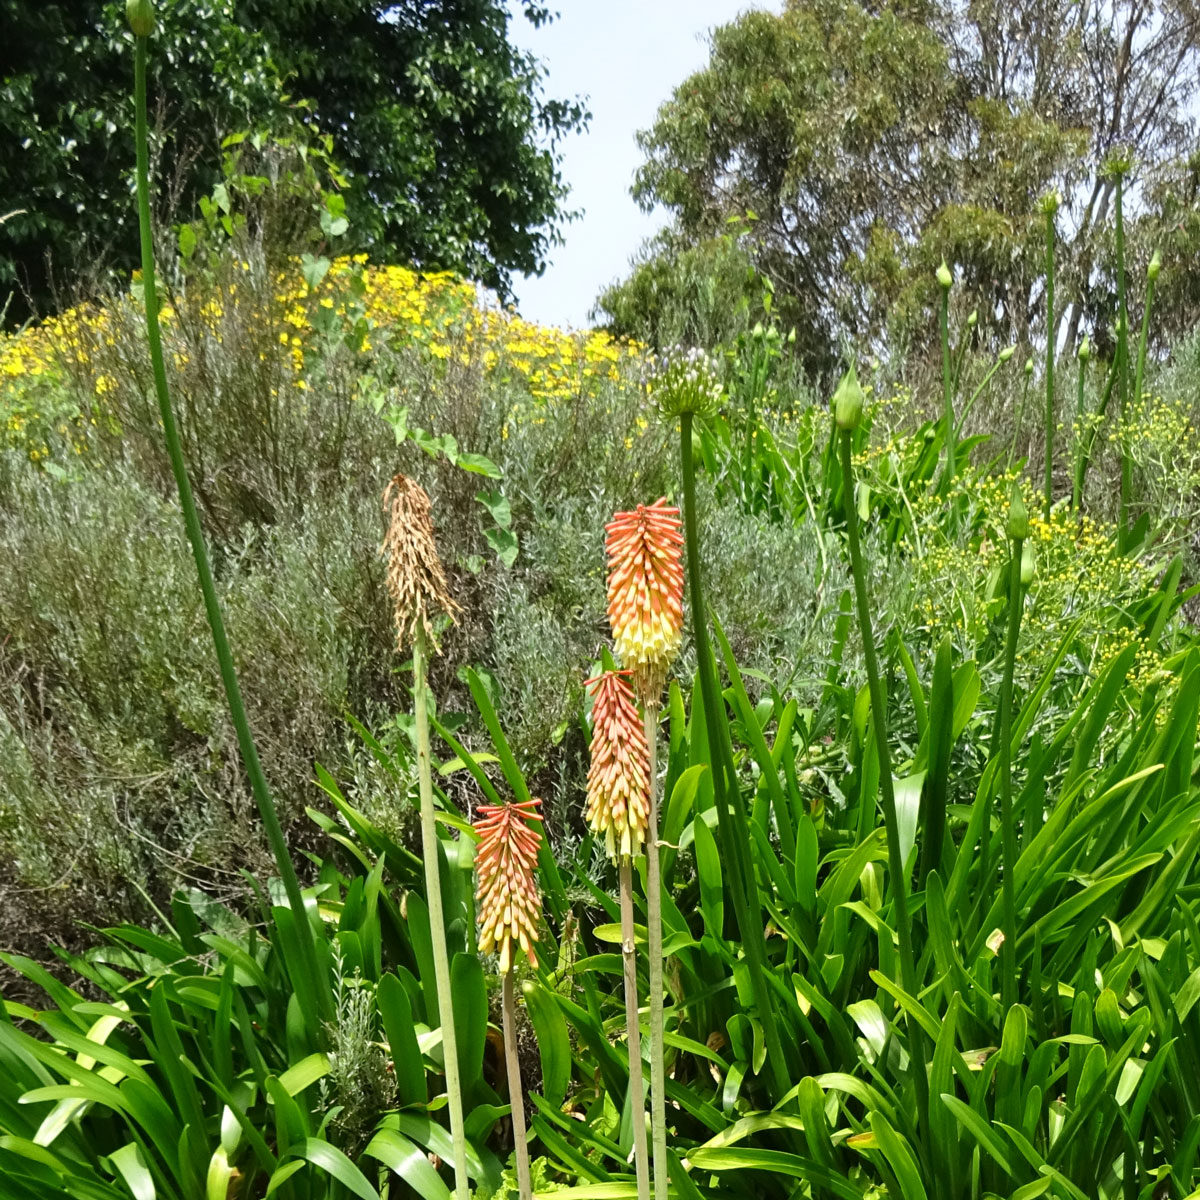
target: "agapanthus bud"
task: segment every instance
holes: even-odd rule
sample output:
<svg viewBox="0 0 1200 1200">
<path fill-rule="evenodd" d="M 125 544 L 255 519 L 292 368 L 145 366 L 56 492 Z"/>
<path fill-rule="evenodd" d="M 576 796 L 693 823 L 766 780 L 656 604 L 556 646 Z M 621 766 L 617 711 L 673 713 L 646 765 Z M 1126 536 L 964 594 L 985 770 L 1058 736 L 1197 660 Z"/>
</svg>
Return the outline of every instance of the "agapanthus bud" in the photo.
<svg viewBox="0 0 1200 1200">
<path fill-rule="evenodd" d="M 853 362 L 836 389 L 832 402 L 836 424 L 840 430 L 852 431 L 860 424 L 865 404 L 865 395 L 857 380 Z"/>
<path fill-rule="evenodd" d="M 648 365 L 647 382 L 652 400 L 666 418 L 676 418 L 687 412 L 703 416 L 714 414 L 724 400 L 724 391 L 717 362 L 702 348 L 677 348 L 665 353 L 661 359 L 651 360 Z"/>
<path fill-rule="evenodd" d="M 1031 357 L 1026 360 L 1024 367 L 1024 372 L 1027 377 L 1032 375 L 1034 370 L 1034 359 Z"/>
<path fill-rule="evenodd" d="M 137 37 L 148 37 L 153 33 L 156 26 L 156 17 L 152 0 L 127 0 L 126 7 L 127 20 L 133 33 Z"/>
<path fill-rule="evenodd" d="M 1057 212 L 1061 203 L 1061 195 L 1056 189 L 1052 189 L 1042 197 L 1039 207 L 1042 214 L 1048 216 L 1054 216 Z"/>
<path fill-rule="evenodd" d="M 587 785 L 587 818 L 594 833 L 604 836 L 607 852 L 613 858 L 638 855 L 645 839 L 649 810 L 649 752 L 642 724 L 625 671 L 606 671 L 586 683 L 593 697 L 591 756 Z"/>
<path fill-rule="evenodd" d="M 643 703 L 654 703 L 661 692 L 670 665 L 678 653 L 682 637 L 684 576 L 682 562 L 683 533 L 678 508 L 667 506 L 665 496 L 651 505 L 639 505 L 635 511 L 617 513 L 605 529 L 608 564 L 607 609 L 615 645 L 623 666 L 630 671 L 634 692 Z"/>
<path fill-rule="evenodd" d="M 1034 551 L 1031 543 L 1027 542 L 1023 545 L 1020 572 L 1020 578 L 1022 586 L 1027 587 L 1032 583 L 1035 575 L 1035 562 Z"/>
<path fill-rule="evenodd" d="M 383 493 L 383 508 L 389 519 L 382 550 L 388 559 L 387 585 L 392 597 L 399 650 L 412 642 L 420 626 L 432 638 L 430 619 L 432 611 L 440 610 L 453 617 L 460 609 L 450 596 L 443 568 L 435 544 L 429 497 L 422 487 L 402 474 L 396 474 Z"/>
<path fill-rule="evenodd" d="M 967 329 L 973 329 L 976 327 L 978 320 L 978 310 L 972 310 L 967 319 Z"/>
<path fill-rule="evenodd" d="M 1149 282 L 1153 283 L 1156 281 L 1161 270 L 1161 257 L 1159 251 L 1156 249 L 1153 254 L 1147 269 L 1147 277 Z"/>
<path fill-rule="evenodd" d="M 1009 346 L 1003 349 L 1002 349 L 998 357 L 1000 362 L 1004 363 L 1010 360 L 1013 356 L 1015 352 L 1015 346 Z"/>
<path fill-rule="evenodd" d="M 937 281 L 940 287 L 945 290 L 949 290 L 953 282 L 953 278 L 950 270 L 944 259 L 937 270 L 936 275 Z"/>
<path fill-rule="evenodd" d="M 1080 345 L 1078 352 L 1078 359 L 1082 364 L 1086 364 L 1090 359 L 1090 344 L 1088 336 L 1085 335 Z"/>
<path fill-rule="evenodd" d="M 1019 485 L 1014 485 L 1011 499 L 1007 525 L 1007 532 L 1010 539 L 1026 539 L 1029 534 L 1029 515 L 1023 499 Z"/>
<path fill-rule="evenodd" d="M 531 968 L 538 965 L 533 943 L 538 940 L 537 926 L 543 904 L 534 874 L 542 833 L 535 823 L 544 820 L 537 810 L 541 800 L 532 799 L 522 802 L 480 807 L 474 829 L 480 838 L 475 857 L 480 926 L 479 949 L 484 954 L 498 949 L 500 974 L 512 969 L 514 943 L 524 952 Z"/>
</svg>

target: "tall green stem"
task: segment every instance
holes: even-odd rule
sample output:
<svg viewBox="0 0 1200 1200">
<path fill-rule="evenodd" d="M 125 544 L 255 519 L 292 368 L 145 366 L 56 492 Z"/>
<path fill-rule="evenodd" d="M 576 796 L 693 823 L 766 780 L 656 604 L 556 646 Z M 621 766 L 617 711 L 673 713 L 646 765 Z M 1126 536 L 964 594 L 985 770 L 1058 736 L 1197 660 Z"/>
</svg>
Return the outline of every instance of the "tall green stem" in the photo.
<svg viewBox="0 0 1200 1200">
<path fill-rule="evenodd" d="M 919 994 L 908 904 L 909 879 L 901 851 L 887 728 L 886 708 L 877 657 L 858 528 L 858 518 L 854 495 L 855 484 L 852 461 L 852 434 L 848 428 L 839 431 L 843 487 L 843 498 L 855 593 L 867 672 L 871 709 L 871 721 L 879 761 L 880 785 L 890 873 L 892 877 L 896 922 L 903 988 L 913 997 Z M 913 1028 L 913 1073 L 923 1117 L 928 1112 L 928 1083 L 925 1071 L 924 1041 L 920 1029 Z"/>
<path fill-rule="evenodd" d="M 1085 455 L 1085 424 L 1086 412 L 1085 389 L 1088 354 L 1081 348 L 1078 358 L 1075 462 L 1071 503 L 1072 512 L 1077 513 L 1081 510 Z"/>
<path fill-rule="evenodd" d="M 312 980 L 319 978 L 314 941 L 300 885 L 265 777 L 246 714 L 219 603 L 206 546 L 187 471 L 167 383 L 161 333 L 150 215 L 147 110 L 147 37 L 136 37 L 135 66 L 135 111 L 136 179 L 143 290 L 147 332 L 155 389 L 169 457 L 178 492 L 228 706 L 247 776 L 286 892 L 303 961 L 297 967 Z M 334 1019 L 332 996 L 328 987 L 315 987 L 324 1020 Z M 317 1037 L 320 1029 L 309 1029 Z"/>
<path fill-rule="evenodd" d="M 456 1033 L 453 1012 L 452 990 L 441 889 L 437 831 L 432 787 L 429 721 L 426 696 L 428 648 L 423 622 L 418 621 L 413 647 L 414 705 L 423 856 L 439 1018 L 442 1032 L 442 1043 L 454 1161 L 456 1200 L 468 1200 L 466 1146 Z"/>
<path fill-rule="evenodd" d="M 1025 366 L 1023 388 L 1015 416 L 1015 427 L 1006 462 L 1006 473 L 1011 470 L 1013 460 L 1023 427 L 1024 414 L 1026 409 L 1033 367 L 1033 362 L 1031 357 Z"/>
<path fill-rule="evenodd" d="M 1046 214 L 1046 269 L 1047 273 L 1046 294 L 1045 441 L 1044 460 L 1044 512 L 1046 521 L 1050 520 L 1053 491 L 1053 458 L 1055 427 L 1055 396 L 1054 377 L 1056 344 L 1054 308 L 1055 236 L 1054 212 L 1048 206 Z"/>
<path fill-rule="evenodd" d="M 619 867 L 619 875 L 622 957 L 626 1013 L 630 1108 L 634 1143 L 634 1160 L 638 1200 L 650 1200 L 650 1182 L 646 1132 L 644 1084 L 640 1034 L 631 856 L 621 855 Z"/>
<path fill-rule="evenodd" d="M 946 457 L 944 486 L 948 492 L 956 476 L 955 422 L 953 412 L 953 386 L 948 323 L 949 287 L 943 286 L 940 314 L 940 328 L 942 348 L 944 405 L 943 431 Z"/>
<path fill-rule="evenodd" d="M 659 705 L 648 701 L 644 708 L 644 730 L 648 748 L 650 794 L 647 845 L 647 920 L 649 964 L 651 1065 L 651 1127 L 653 1147 L 654 1200 L 667 1200 L 669 1183 L 665 1105 L 665 1067 L 663 945 L 660 856 L 658 842 L 658 812 L 657 745 Z"/>
<path fill-rule="evenodd" d="M 516 1032 L 512 973 L 510 969 L 502 974 L 502 1021 L 509 1097 L 520 1200 L 532 1200 L 532 1190 L 528 1143 Z"/>
<path fill-rule="evenodd" d="M 1001 948 L 1002 1003 L 1006 1009 L 1017 1002 L 1016 954 L 1017 926 L 1015 891 L 1015 870 L 1017 858 L 1017 841 L 1013 811 L 1011 765 L 1011 733 L 1013 678 L 1022 607 L 1021 565 L 1024 539 L 1015 536 L 1011 541 L 1008 623 L 1004 667 L 1000 697 L 1000 766 L 1002 839 L 1004 856 L 1002 886 L 1004 938 Z"/>
<path fill-rule="evenodd" d="M 699 537 L 695 495 L 695 476 L 692 442 L 694 413 L 684 412 L 680 417 L 682 473 L 687 567 L 693 629 L 708 736 L 716 811 L 726 872 L 753 992 L 758 999 L 773 1100 L 778 1103 L 791 1087 L 765 970 L 766 954 L 764 928 L 758 912 L 751 913 L 751 898 L 758 909 L 757 881 L 749 856 L 750 835 L 746 817 L 736 785 L 732 762 L 726 760 L 725 750 L 728 734 L 724 702 L 718 687 L 707 622 L 699 554 Z"/>
<path fill-rule="evenodd" d="M 1126 445 L 1126 424 L 1129 399 L 1128 356 L 1128 320 L 1124 246 L 1123 201 L 1123 173 L 1118 172 L 1116 180 L 1115 201 L 1115 231 L 1117 266 L 1118 312 L 1117 350 L 1118 358 L 1119 410 L 1122 434 L 1120 497 L 1118 527 L 1120 540 L 1123 545 L 1128 521 L 1128 508 L 1132 486 L 1132 461 Z"/>
</svg>

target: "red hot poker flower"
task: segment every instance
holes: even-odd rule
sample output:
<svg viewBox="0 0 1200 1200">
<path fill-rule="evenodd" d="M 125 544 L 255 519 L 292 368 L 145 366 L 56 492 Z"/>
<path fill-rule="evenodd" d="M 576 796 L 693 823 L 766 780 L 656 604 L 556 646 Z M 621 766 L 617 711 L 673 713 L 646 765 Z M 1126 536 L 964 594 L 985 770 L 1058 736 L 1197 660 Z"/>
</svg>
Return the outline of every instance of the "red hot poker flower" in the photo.
<svg viewBox="0 0 1200 1200">
<path fill-rule="evenodd" d="M 481 807 L 474 828 L 480 839 L 476 852 L 475 865 L 478 881 L 477 899 L 480 903 L 479 949 L 486 954 L 498 948 L 501 974 L 507 973 L 513 965 L 513 942 L 523 950 L 531 966 L 537 967 L 537 960 L 533 944 L 538 938 L 537 929 L 542 903 L 534 872 L 542 834 L 540 828 L 529 822 L 542 822 L 543 818 L 536 810 L 542 801 L 533 800 Z"/>
<path fill-rule="evenodd" d="M 604 835 L 608 854 L 614 858 L 639 854 L 645 838 L 649 812 L 649 755 L 644 730 L 627 677 L 629 671 L 606 671 L 586 683 L 593 696 L 593 731 L 587 789 L 587 816 L 593 832 Z"/>
<path fill-rule="evenodd" d="M 683 534 L 678 508 L 668 507 L 664 496 L 651 505 L 639 505 L 635 511 L 617 513 L 606 527 L 606 547 L 609 568 L 607 608 L 616 648 L 624 667 L 630 671 L 634 690 L 643 702 L 654 702 L 662 690 L 670 664 L 678 653 L 682 636 L 684 575 L 682 561 Z"/>
</svg>

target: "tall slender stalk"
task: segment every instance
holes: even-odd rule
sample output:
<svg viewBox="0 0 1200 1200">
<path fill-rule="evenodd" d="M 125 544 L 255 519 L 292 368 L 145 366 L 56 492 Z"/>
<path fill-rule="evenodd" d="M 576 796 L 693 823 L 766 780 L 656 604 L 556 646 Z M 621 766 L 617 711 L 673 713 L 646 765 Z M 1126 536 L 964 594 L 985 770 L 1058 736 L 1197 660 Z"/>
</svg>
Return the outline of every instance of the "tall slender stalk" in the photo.
<svg viewBox="0 0 1200 1200">
<path fill-rule="evenodd" d="M 1124 163 L 1116 165 L 1115 210 L 1115 233 L 1117 268 L 1118 314 L 1117 342 L 1119 411 L 1122 433 L 1120 495 L 1118 527 L 1119 541 L 1123 546 L 1128 522 L 1128 508 L 1132 486 L 1132 460 L 1125 442 L 1125 427 L 1130 396 L 1128 369 L 1128 319 L 1124 245 L 1123 200 Z"/>
<path fill-rule="evenodd" d="M 858 525 L 857 509 L 854 498 L 851 434 L 850 430 L 839 430 L 845 513 L 853 579 L 867 673 L 871 710 L 871 721 L 879 762 L 880 786 L 890 869 L 893 879 L 897 930 L 903 986 L 913 995 L 917 995 L 917 979 L 908 906 L 908 875 L 901 853 L 887 727 L 885 702 L 874 639 Z"/>
<path fill-rule="evenodd" d="M 1011 546 L 1009 578 L 1009 605 L 1004 667 L 1000 693 L 999 732 L 1002 843 L 1003 847 L 1002 905 L 1005 936 L 1001 948 L 1001 968 L 1002 1002 L 1006 1009 L 1017 1003 L 1016 951 L 1017 927 L 1015 889 L 1015 870 L 1018 852 L 1013 809 L 1011 767 L 1011 730 L 1013 679 L 1018 636 L 1023 605 L 1022 562 L 1024 540 L 1028 532 L 1028 518 L 1019 491 L 1015 491 L 1008 524 Z"/>
<path fill-rule="evenodd" d="M 658 810 L 657 743 L 659 708 L 658 703 L 645 703 L 644 708 L 644 723 L 649 765 L 649 811 L 646 848 L 647 862 L 647 913 L 651 1058 L 651 1125 L 653 1149 L 654 1200 L 666 1200 L 669 1183 L 665 1105 L 665 1067 L 663 945 L 660 859 L 658 841 Z"/>
<path fill-rule="evenodd" d="M 502 1020 L 508 1088 L 520 1200 L 532 1200 L 532 1191 L 528 1143 L 515 1023 L 512 970 L 502 973 Z"/>
<path fill-rule="evenodd" d="M 1024 414 L 1027 404 L 1030 385 L 1034 369 L 1033 357 L 1026 360 L 1024 367 L 1024 382 L 1022 391 L 1015 415 L 1015 427 L 1006 462 L 1006 472 L 1011 470 L 1013 460 L 1023 427 Z"/>
<path fill-rule="evenodd" d="M 1058 205 L 1057 193 L 1052 193 L 1042 202 L 1046 223 L 1046 329 L 1045 408 L 1044 491 L 1044 506 L 1045 520 L 1050 521 L 1053 493 L 1053 457 L 1055 426 L 1055 396 L 1054 377 L 1056 349 L 1054 306 L 1055 262 L 1055 215 Z"/>
<path fill-rule="evenodd" d="M 287 896 L 302 960 L 296 968 L 315 980 L 319 976 L 313 936 L 299 882 L 261 764 L 245 710 L 213 578 L 209 557 L 190 483 L 168 387 L 163 353 L 150 215 L 147 103 L 147 33 L 135 33 L 135 112 L 136 184 L 145 317 L 155 390 L 168 453 L 178 493 L 227 702 L 245 769 Z M 331 990 L 317 986 L 316 991 L 323 1021 L 333 1021 L 334 1013 Z"/>
<path fill-rule="evenodd" d="M 426 693 L 427 681 L 428 641 L 423 622 L 417 621 L 413 638 L 414 713 L 415 721 L 423 856 L 437 997 L 440 1022 L 453 1151 L 456 1200 L 468 1200 L 469 1190 L 466 1159 L 466 1143 L 450 971 L 441 894 L 438 842 L 431 776 L 431 754 Z"/>
<path fill-rule="evenodd" d="M 728 795 L 735 778 L 731 761 L 727 763 L 724 748 L 728 733 L 727 724 L 723 731 L 725 704 L 718 687 L 707 623 L 699 555 L 699 538 L 695 496 L 695 474 L 692 442 L 694 412 L 684 411 L 679 415 L 688 585 L 691 597 L 691 614 L 712 767 L 712 778 L 722 850 L 728 855 L 725 865 L 753 993 L 759 1000 L 759 1018 L 762 1026 L 773 1101 L 777 1102 L 789 1091 L 790 1083 L 765 969 L 766 954 L 764 928 L 759 914 L 750 912 L 751 894 L 757 910 L 757 882 L 749 856 L 749 826 L 738 795 Z"/>
<path fill-rule="evenodd" d="M 952 280 L 948 267 L 943 263 L 937 275 L 941 290 L 940 327 L 943 367 L 943 388 L 944 398 L 943 433 L 945 447 L 946 461 L 943 485 L 947 491 L 953 483 L 956 473 L 955 425 L 953 411 L 953 384 L 948 322 L 949 296 Z"/>
<path fill-rule="evenodd" d="M 631 856 L 621 855 L 619 867 L 619 878 L 623 976 L 625 993 L 630 1104 L 634 1147 L 635 1170 L 639 1200 L 650 1200 L 649 1159 L 646 1134 L 644 1079 L 641 1051 Z"/>
<path fill-rule="evenodd" d="M 1072 512 L 1077 513 L 1081 510 L 1085 457 L 1085 422 L 1086 412 L 1085 389 L 1087 365 L 1090 358 L 1090 343 L 1085 335 L 1077 354 L 1078 363 L 1075 458 L 1071 504 Z"/>
</svg>

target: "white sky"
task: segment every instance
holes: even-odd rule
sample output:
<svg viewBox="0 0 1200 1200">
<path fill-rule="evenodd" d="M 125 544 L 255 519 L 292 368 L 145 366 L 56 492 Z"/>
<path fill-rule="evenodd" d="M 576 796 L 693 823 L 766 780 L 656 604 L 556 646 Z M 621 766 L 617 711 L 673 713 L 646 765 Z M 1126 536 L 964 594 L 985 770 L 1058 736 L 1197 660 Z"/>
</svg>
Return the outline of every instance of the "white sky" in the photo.
<svg viewBox="0 0 1200 1200">
<path fill-rule="evenodd" d="M 572 191 L 565 203 L 569 209 L 584 209 L 584 215 L 564 228 L 565 245 L 553 249 L 544 276 L 517 280 L 514 289 L 521 314 L 544 324 L 583 326 L 597 294 L 607 283 L 626 275 L 629 261 L 642 242 L 666 221 L 663 213 L 643 214 L 628 193 L 642 158 L 634 139 L 637 131 L 651 126 L 659 104 L 668 99 L 674 87 L 707 61 L 706 32 L 750 8 L 780 9 L 780 1 L 748 0 L 558 0 L 559 19 L 535 31 L 520 13 L 518 2 L 510 5 L 516 13 L 509 29 L 513 42 L 536 53 L 547 67 L 546 94 L 556 97 L 584 95 L 593 116 L 588 133 L 568 139 L 563 148 L 562 172 Z"/>
</svg>

